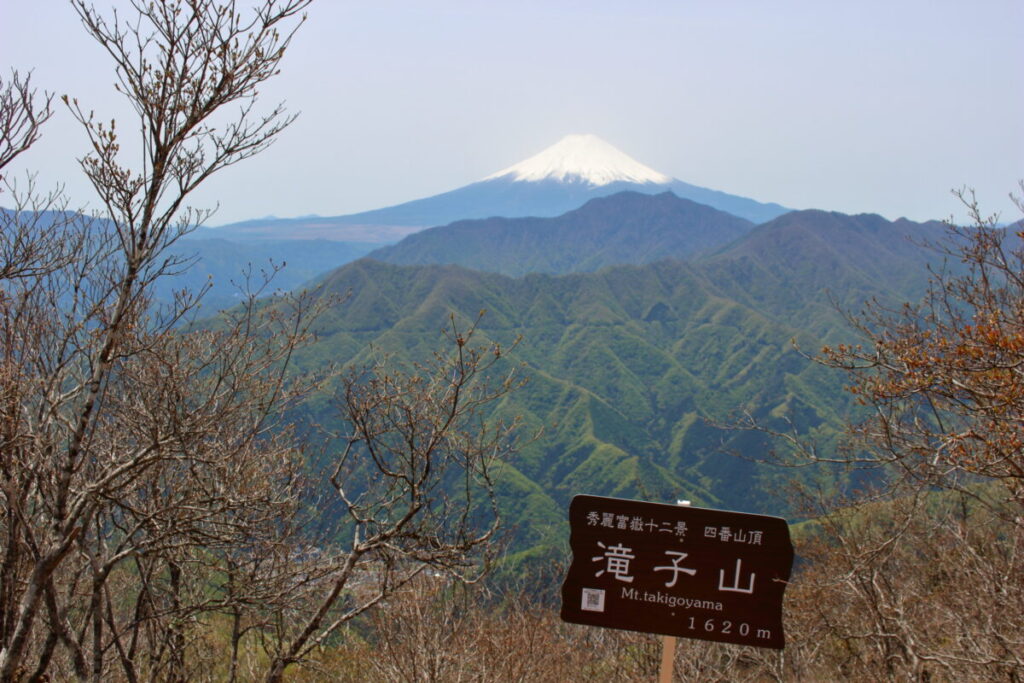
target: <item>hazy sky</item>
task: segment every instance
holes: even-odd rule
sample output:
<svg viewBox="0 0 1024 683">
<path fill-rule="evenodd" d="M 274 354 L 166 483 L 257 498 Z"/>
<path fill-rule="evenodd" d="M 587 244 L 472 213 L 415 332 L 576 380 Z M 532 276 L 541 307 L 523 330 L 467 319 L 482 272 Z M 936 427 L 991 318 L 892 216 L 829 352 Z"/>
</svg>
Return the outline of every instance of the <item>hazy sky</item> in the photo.
<svg viewBox="0 0 1024 683">
<path fill-rule="evenodd" d="M 1024 176 L 1024 3 L 1019 0 L 860 0 L 853 2 L 778 0 L 584 0 L 455 1 L 317 0 L 282 66 L 282 74 L 262 90 L 267 107 L 281 100 L 302 115 L 272 149 L 217 176 L 194 199 L 201 206 L 221 205 L 211 225 L 267 215 L 342 214 L 384 206 L 457 188 L 532 155 L 570 133 L 595 133 L 646 165 L 687 182 L 792 207 L 880 213 L 887 217 L 944 218 L 957 208 L 948 191 L 963 184 L 975 187 L 985 206 L 1015 220 L 1006 196 Z M 0 68 L 34 69 L 37 86 L 76 97 L 103 118 L 118 116 L 121 130 L 131 129 L 127 112 L 114 90 L 110 61 L 84 33 L 74 12 L 62 0 L 0 0 Z M 36 170 L 44 186 L 63 181 L 74 200 L 95 204 L 73 160 L 85 151 L 83 136 L 61 105 L 40 142 L 19 166 Z"/>
</svg>

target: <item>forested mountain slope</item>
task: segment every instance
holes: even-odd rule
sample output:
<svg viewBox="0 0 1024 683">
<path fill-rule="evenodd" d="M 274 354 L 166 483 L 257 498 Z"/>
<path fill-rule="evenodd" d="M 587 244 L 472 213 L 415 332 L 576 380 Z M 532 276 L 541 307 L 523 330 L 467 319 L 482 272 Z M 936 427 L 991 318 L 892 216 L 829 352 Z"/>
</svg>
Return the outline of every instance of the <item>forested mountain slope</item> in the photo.
<svg viewBox="0 0 1024 683">
<path fill-rule="evenodd" d="M 591 200 L 580 208 L 553 218 L 492 218 L 460 221 L 413 234 L 397 244 L 381 248 L 371 254 L 372 258 L 396 264 L 457 264 L 476 269 L 516 276 L 533 272 L 560 273 L 594 271 L 606 265 L 647 263 L 666 258 L 686 259 L 716 250 L 750 231 L 755 226 L 742 218 L 681 198 L 670 192 L 652 195 L 635 192 L 623 192 L 610 196 Z"/>
<path fill-rule="evenodd" d="M 545 435 L 520 453 L 506 472 L 502 492 L 509 519 L 518 526 L 520 546 L 544 542 L 573 494 L 584 493 L 667 500 L 683 497 L 700 504 L 762 512 L 787 513 L 785 484 L 794 472 L 754 464 L 770 447 L 759 435 L 722 430 L 712 425 L 744 410 L 766 419 L 790 419 L 802 432 L 815 431 L 825 442 L 851 408 L 840 377 L 816 365 L 792 347 L 793 338 L 813 353 L 824 337 L 849 335 L 832 299 L 855 305 L 866 298 L 905 299 L 924 284 L 929 252 L 907 241 L 901 229 L 926 237 L 938 237 L 937 226 L 889 223 L 880 217 L 798 212 L 763 225 L 707 260 L 691 263 L 676 260 L 605 268 L 597 272 L 562 275 L 531 274 L 518 278 L 448 266 L 398 266 L 365 259 L 343 267 L 323 278 L 325 291 L 352 295 L 321 320 L 319 341 L 301 360 L 310 367 L 329 358 L 342 363 L 369 357 L 370 348 L 414 358 L 433 348 L 449 311 L 465 322 L 486 308 L 482 334 L 506 345 L 522 334 L 514 359 L 523 362 L 531 384 L 506 399 L 499 410 L 525 416 L 528 426 L 545 426 Z"/>
</svg>

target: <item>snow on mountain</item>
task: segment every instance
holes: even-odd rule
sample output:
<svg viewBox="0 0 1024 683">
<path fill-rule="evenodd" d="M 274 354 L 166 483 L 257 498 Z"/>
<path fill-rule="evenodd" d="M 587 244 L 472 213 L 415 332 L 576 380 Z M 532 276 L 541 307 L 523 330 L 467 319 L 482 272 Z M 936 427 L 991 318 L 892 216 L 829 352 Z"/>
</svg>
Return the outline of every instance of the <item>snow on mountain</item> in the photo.
<svg viewBox="0 0 1024 683">
<path fill-rule="evenodd" d="M 483 180 L 508 179 L 516 181 L 531 181 L 556 180 L 562 182 L 581 182 L 594 186 L 602 186 L 616 182 L 670 184 L 673 179 L 635 160 L 595 135 L 570 135 L 536 155 L 487 177 Z"/>
<path fill-rule="evenodd" d="M 662 174 L 639 162 L 594 135 L 570 135 L 538 154 L 474 183 L 439 194 L 369 211 L 341 216 L 251 220 L 216 229 L 219 236 L 241 239 L 324 239 L 381 244 L 395 242 L 426 227 L 445 225 L 459 220 L 495 217 L 554 217 L 583 206 L 588 200 L 628 190 L 645 194 L 658 194 L 668 190 L 677 196 L 727 212 L 755 223 L 766 222 L 789 210 L 783 207 L 690 184 Z"/>
</svg>

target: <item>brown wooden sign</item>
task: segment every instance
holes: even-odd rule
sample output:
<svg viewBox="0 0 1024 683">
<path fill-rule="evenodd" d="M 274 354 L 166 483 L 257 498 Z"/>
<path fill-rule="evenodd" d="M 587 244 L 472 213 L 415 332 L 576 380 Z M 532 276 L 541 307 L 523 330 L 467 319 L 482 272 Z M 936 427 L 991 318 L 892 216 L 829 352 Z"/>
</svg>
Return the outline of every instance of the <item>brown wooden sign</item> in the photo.
<svg viewBox="0 0 1024 683">
<path fill-rule="evenodd" d="M 562 588 L 561 618 L 568 622 L 681 637 L 783 649 L 782 601 L 794 556 L 787 523 L 782 518 L 709 509 L 584 495 L 578 495 L 571 501 L 569 513 L 573 559 Z"/>
</svg>

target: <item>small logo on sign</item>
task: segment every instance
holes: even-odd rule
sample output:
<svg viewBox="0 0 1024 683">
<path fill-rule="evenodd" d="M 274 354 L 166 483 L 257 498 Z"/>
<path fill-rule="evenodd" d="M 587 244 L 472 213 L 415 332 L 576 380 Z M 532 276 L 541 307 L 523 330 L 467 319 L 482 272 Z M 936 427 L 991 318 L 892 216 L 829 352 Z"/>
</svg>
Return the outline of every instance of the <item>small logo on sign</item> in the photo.
<svg viewBox="0 0 1024 683">
<path fill-rule="evenodd" d="M 604 612 L 605 596 L 605 591 L 601 589 L 582 588 L 582 598 L 581 609 L 585 611 L 600 612 Z"/>
</svg>

